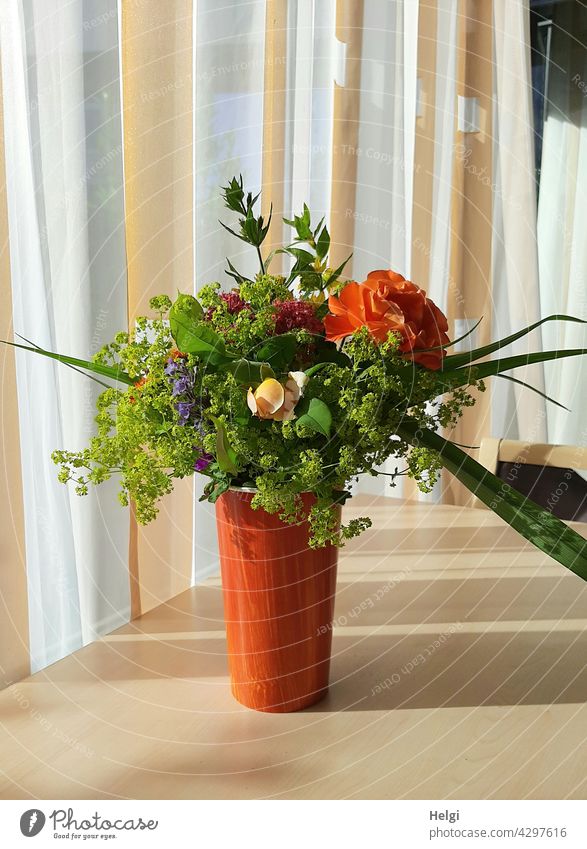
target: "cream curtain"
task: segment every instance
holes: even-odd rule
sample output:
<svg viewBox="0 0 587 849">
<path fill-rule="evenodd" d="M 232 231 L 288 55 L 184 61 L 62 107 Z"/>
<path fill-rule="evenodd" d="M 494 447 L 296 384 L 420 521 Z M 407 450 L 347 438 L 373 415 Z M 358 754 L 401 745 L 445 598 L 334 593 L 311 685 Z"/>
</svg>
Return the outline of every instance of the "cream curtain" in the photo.
<svg viewBox="0 0 587 849">
<path fill-rule="evenodd" d="M 121 32 L 120 36 L 123 102 L 123 138 L 125 189 L 125 225 L 128 277 L 128 315 L 131 325 L 137 315 L 149 315 L 149 299 L 157 294 L 191 290 L 193 275 L 193 243 L 192 226 L 193 204 L 192 61 L 192 4 L 186 0 L 165 4 L 150 0 L 138 4 L 132 0 L 121 0 Z M 129 559 L 132 617 L 142 614 L 190 586 L 193 572 L 193 481 L 178 481 L 173 492 L 162 501 L 157 522 L 142 528 L 131 518 Z"/>
<path fill-rule="evenodd" d="M 2 533 L 2 559 L 0 573 L 0 689 L 30 673 L 28 621 L 27 582 L 25 550 L 24 512 L 20 455 L 20 440 L 18 414 L 16 406 L 16 372 L 14 351 L 3 345 L 0 350 L 0 418 L 2 470 L 0 477 L 0 511 L 4 518 Z M 0 338 L 9 339 L 12 335 L 12 294 L 10 284 L 10 247 L 8 237 L 8 214 L 7 209 L 2 98 L 0 98 L 0 280 L 4 282 L 0 286 Z"/>
</svg>

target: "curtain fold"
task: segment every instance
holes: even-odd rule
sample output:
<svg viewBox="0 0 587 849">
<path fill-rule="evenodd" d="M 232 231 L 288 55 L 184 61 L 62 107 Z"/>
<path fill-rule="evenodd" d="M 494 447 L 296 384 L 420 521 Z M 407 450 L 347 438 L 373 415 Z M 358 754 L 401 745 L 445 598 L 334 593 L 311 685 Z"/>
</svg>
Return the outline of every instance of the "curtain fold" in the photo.
<svg viewBox="0 0 587 849">
<path fill-rule="evenodd" d="M 192 2 L 188 0 L 165 4 L 153 0 L 137 3 L 132 0 L 121 0 L 121 17 L 125 198 L 125 227 L 128 275 L 128 315 L 131 325 L 138 315 L 149 315 L 149 299 L 155 295 L 165 293 L 173 297 L 178 291 L 191 292 L 193 276 L 193 228 L 192 37 Z M 137 527 L 134 514 L 131 518 L 129 565 L 132 594 L 132 618 L 146 611 L 191 586 L 193 567 L 193 480 L 176 481 L 174 491 L 162 500 L 158 519 L 147 527 Z"/>
<path fill-rule="evenodd" d="M 461 336 L 478 318 L 484 318 L 473 336 L 466 343 L 474 347 L 488 343 L 492 336 L 492 298 L 491 261 L 493 194 L 492 184 L 493 134 L 493 28 L 491 0 L 459 0 L 457 15 L 456 84 L 456 101 L 460 104 L 461 118 L 457 107 L 453 160 L 450 236 L 450 283 L 447 302 L 447 312 L 454 337 Z M 453 440 L 464 445 L 478 446 L 481 438 L 491 433 L 491 383 L 485 393 L 472 392 L 476 399 L 475 407 L 467 410 L 451 434 Z M 443 499 L 450 503 L 471 505 L 475 502 L 469 492 L 450 475 L 443 474 Z M 462 117 L 473 100 L 477 103 L 478 125 L 470 132 Z"/>
<path fill-rule="evenodd" d="M 555 10 L 552 29 L 552 48 L 541 161 L 538 213 L 538 255 L 540 275 L 540 293 L 544 314 L 557 313 L 572 314 L 587 321 L 587 241 L 584 236 L 587 217 L 587 99 L 579 84 L 587 78 L 587 58 L 584 46 L 587 35 L 587 14 L 581 4 L 565 4 Z M 580 414 L 582 401 L 587 394 L 587 366 L 582 357 L 564 364 L 560 361 L 545 365 L 547 393 L 572 409 L 574 415 L 548 404 L 547 411 L 548 442 L 584 445 L 587 441 L 587 428 Z M 545 348 L 584 348 L 585 331 L 581 324 L 562 324 L 557 327 L 545 326 L 543 336 Z"/>
<path fill-rule="evenodd" d="M 283 225 L 282 218 L 286 216 L 285 199 L 284 163 L 285 157 L 287 37 L 287 0 L 267 0 L 266 9 L 265 39 L 262 164 L 262 214 L 267 221 L 272 211 L 271 223 L 265 243 L 268 252 L 283 245 Z M 275 274 L 282 270 L 283 260 L 282 255 L 277 255 L 272 262 L 272 270 Z"/>
<path fill-rule="evenodd" d="M 0 415 L 2 472 L 0 479 L 0 514 L 4 518 L 0 546 L 0 688 L 26 676 L 30 670 L 29 651 L 27 586 L 22 478 L 20 463 L 20 442 L 18 412 L 14 400 L 16 396 L 16 370 L 14 350 L 6 346 L 0 346 L 0 374 L 1 378 Z M 10 253 L 6 188 L 2 90 L 0 70 L 0 339 L 12 338 L 12 298 L 10 282 Z"/>
<path fill-rule="evenodd" d="M 449 316 L 453 336 L 460 335 L 483 315 L 482 325 L 460 348 L 480 345 L 557 311 L 586 316 L 587 252 L 581 230 L 587 210 L 582 184 L 587 173 L 587 100 L 570 80 L 587 78 L 585 57 L 568 33 L 586 34 L 584 12 L 566 3 L 556 12 L 537 224 L 533 152 L 532 83 L 529 64 L 528 0 L 388 0 L 234 0 L 220 7 L 215 1 L 55 0 L 49 7 L 27 0 L 0 6 L 0 38 L 5 148 L 6 198 L 0 193 L 0 257 L 3 336 L 14 330 L 47 347 L 86 357 L 148 310 L 152 295 L 194 291 L 214 279 L 230 290 L 224 256 L 248 276 L 259 271 L 255 252 L 226 233 L 217 220 L 230 221 L 218 188 L 240 173 L 248 189 L 262 188 L 262 213 L 274 212 L 267 249 L 290 239 L 281 219 L 299 212 L 303 201 L 330 221 L 333 267 L 354 254 L 345 274 L 361 281 L 372 268 L 393 268 L 420 284 Z M 143 529 L 117 505 L 115 480 L 81 499 L 57 482 L 50 454 L 55 447 L 81 448 L 92 434 L 96 386 L 56 363 L 2 350 L 4 481 L 0 483 L 0 504 L 13 518 L 1 552 L 11 566 L 0 578 L 3 606 L 11 614 L 0 623 L 0 672 L 7 681 L 39 668 L 186 589 L 219 569 L 213 505 L 199 502 L 204 480 L 177 481 L 153 525 Z M 455 441 L 474 446 L 486 435 L 585 443 L 583 423 L 513 385 L 495 381 L 451 435 Z M 587 364 L 560 362 L 528 370 L 526 380 L 569 403 L 587 390 Z M 581 347 L 584 333 L 578 324 L 543 328 L 544 347 Z M 408 481 L 391 490 L 386 479 L 365 478 L 357 488 L 364 493 L 422 497 Z M 429 498 L 471 504 L 470 496 L 447 475 Z M 540 332 L 513 348 L 515 352 L 542 345 Z M 279 255 L 270 270 L 283 271 L 287 261 Z M 18 408 L 7 400 L 17 386 Z M 463 125 L 470 114 L 477 126 Z"/>
<path fill-rule="evenodd" d="M 120 137 L 115 130 L 119 111 L 116 52 L 90 69 L 93 54 L 104 55 L 110 42 L 116 46 L 116 19 L 106 15 L 101 28 L 83 29 L 83 2 L 55 2 L 48 13 L 28 0 L 22 4 L 3 4 L 0 14 L 10 254 L 14 330 L 48 349 L 89 356 L 123 324 L 125 283 L 121 219 Z M 16 357 L 27 566 L 31 669 L 37 670 L 128 619 L 128 583 L 125 518 L 116 506 L 114 481 L 82 500 L 59 483 L 49 454 L 56 448 L 82 448 L 92 433 L 96 387 L 77 373 L 20 351 Z M 107 12 L 111 2 L 95 2 L 92 9 Z M 107 127 L 109 134 L 90 133 L 94 124 Z M 100 228 L 107 225 L 109 244 Z"/>
<path fill-rule="evenodd" d="M 493 293 L 493 314 L 494 336 L 501 338 L 535 322 L 543 315 L 540 300 L 536 214 L 537 206 L 534 161 L 534 130 L 530 60 L 530 25 L 528 0 L 494 0 L 495 85 L 494 136 Z M 546 442 L 546 404 L 539 395 L 505 380 L 494 380 L 492 392 L 492 434 L 511 439 L 526 439 L 536 442 Z M 516 376 L 544 393 L 544 372 L 542 364 L 516 370 Z M 540 349 L 542 345 L 541 329 L 504 350 L 505 355 Z"/>
</svg>

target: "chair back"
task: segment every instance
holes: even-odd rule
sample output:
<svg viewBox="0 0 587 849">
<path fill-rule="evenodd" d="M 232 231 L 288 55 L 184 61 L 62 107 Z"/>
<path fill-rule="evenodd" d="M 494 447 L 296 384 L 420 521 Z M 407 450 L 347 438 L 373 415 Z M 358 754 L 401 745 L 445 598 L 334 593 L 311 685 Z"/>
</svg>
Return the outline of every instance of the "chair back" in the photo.
<svg viewBox="0 0 587 849">
<path fill-rule="evenodd" d="M 561 520 L 587 522 L 587 481 L 575 470 L 587 468 L 587 448 L 563 445 L 549 445 L 519 441 L 494 439 L 483 439 L 480 447 L 479 462 L 518 492 L 528 497 Z"/>
</svg>

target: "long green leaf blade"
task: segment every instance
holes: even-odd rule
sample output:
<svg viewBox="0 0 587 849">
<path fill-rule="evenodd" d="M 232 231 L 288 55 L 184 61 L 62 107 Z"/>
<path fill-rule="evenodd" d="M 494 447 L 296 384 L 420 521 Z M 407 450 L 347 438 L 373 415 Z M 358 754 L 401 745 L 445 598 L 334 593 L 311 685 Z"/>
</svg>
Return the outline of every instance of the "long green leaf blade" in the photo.
<svg viewBox="0 0 587 849">
<path fill-rule="evenodd" d="M 512 356 L 476 364 L 469 364 L 449 372 L 443 371 L 436 372 L 441 383 L 443 378 L 453 379 L 462 376 L 462 381 L 457 385 L 466 385 L 474 379 L 482 379 L 492 376 L 499 375 L 503 372 L 520 367 L 548 361 L 587 354 L 587 349 L 571 349 L 567 350 L 539 352 Z"/>
<path fill-rule="evenodd" d="M 569 408 L 542 392 L 532 385 L 506 374 L 498 373 L 497 377 L 501 378 L 530 390 L 539 395 L 544 399 L 569 412 L 570 412 Z"/>
<path fill-rule="evenodd" d="M 92 361 L 67 356 L 47 351 L 37 347 L 28 346 L 8 341 L 4 343 L 20 349 L 34 352 L 68 365 L 80 368 L 129 385 L 133 385 L 135 380 L 120 368 L 106 366 Z"/>
<path fill-rule="evenodd" d="M 420 427 L 416 421 L 405 418 L 398 430 L 398 435 L 412 445 L 425 447 L 437 451 L 444 466 L 477 497 L 527 540 L 582 578 L 587 581 L 587 541 L 557 518 L 515 490 L 504 481 L 495 476 L 455 445 L 431 430 Z"/>
<path fill-rule="evenodd" d="M 581 319 L 571 316 L 555 314 L 547 317 L 505 338 L 471 351 L 450 355 L 444 358 L 443 365 L 444 372 L 478 360 L 493 353 L 525 336 L 543 324 L 552 321 L 566 321 L 585 324 L 587 322 Z"/>
</svg>

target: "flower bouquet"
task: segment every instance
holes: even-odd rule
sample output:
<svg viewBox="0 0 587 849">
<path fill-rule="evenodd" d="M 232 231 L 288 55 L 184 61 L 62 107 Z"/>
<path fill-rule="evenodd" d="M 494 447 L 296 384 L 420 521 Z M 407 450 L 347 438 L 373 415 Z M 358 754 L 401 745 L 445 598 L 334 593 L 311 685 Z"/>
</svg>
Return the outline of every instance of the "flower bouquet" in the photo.
<svg viewBox="0 0 587 849">
<path fill-rule="evenodd" d="M 121 332 L 90 361 L 49 352 L 31 344 L 16 344 L 84 371 L 105 385 L 97 403 L 97 433 L 82 452 L 54 451 L 62 483 L 72 482 L 80 495 L 115 474 L 120 477 L 122 504 L 133 501 L 139 523 L 155 519 L 158 500 L 172 489 L 174 480 L 197 472 L 207 478 L 203 497 L 216 504 L 233 692 L 243 703 L 265 710 L 294 710 L 316 701 L 327 689 L 337 548 L 370 526 L 368 516 L 341 524 L 340 507 L 349 496 L 349 484 L 360 475 L 381 475 L 380 464 L 391 456 L 397 461 L 396 470 L 387 474 L 391 487 L 402 474 L 414 479 L 421 490 L 431 491 L 443 466 L 526 539 L 587 580 L 587 545 L 584 539 L 548 512 L 509 487 L 444 436 L 474 401 L 471 388 L 483 391 L 485 379 L 524 365 L 584 354 L 585 350 L 553 351 L 486 359 L 547 321 L 580 321 L 570 316 L 551 316 L 506 338 L 465 353 L 448 353 L 458 340 L 449 338 L 447 318 L 419 287 L 391 270 L 372 271 L 362 283 L 343 278 L 345 263 L 334 269 L 327 263 L 331 237 L 323 220 L 313 225 L 309 209 L 285 223 L 293 229 L 292 243 L 267 255 L 263 248 L 270 222 L 255 212 L 258 197 L 244 191 L 242 179 L 233 178 L 222 191 L 227 208 L 238 216 L 237 230 L 221 225 L 257 251 L 259 274 L 248 278 L 227 261 L 234 288 L 224 292 L 218 282 L 202 286 L 197 295 L 157 296 L 149 302 L 155 316 L 138 318 L 131 333 Z M 276 253 L 289 258 L 290 271 L 282 275 L 269 271 Z"/>
</svg>

